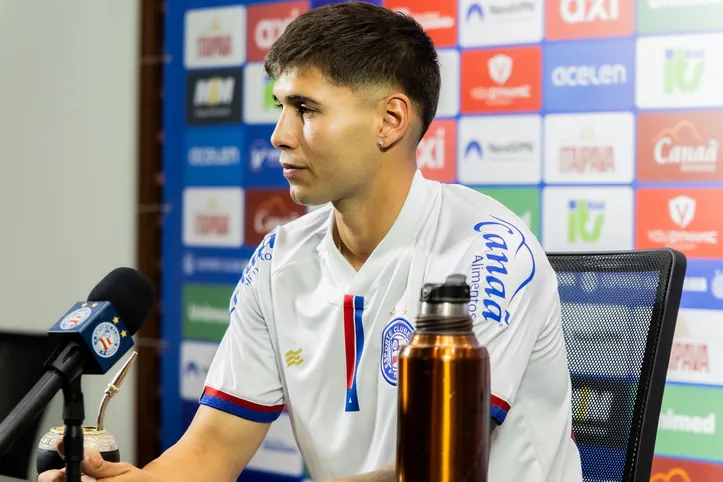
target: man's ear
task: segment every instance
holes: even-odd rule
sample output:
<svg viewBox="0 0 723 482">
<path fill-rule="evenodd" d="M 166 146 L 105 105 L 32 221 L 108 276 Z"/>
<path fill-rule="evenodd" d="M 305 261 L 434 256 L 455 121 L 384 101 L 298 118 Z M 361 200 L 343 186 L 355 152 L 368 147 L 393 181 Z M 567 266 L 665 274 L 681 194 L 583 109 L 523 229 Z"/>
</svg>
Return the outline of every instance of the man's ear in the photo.
<svg viewBox="0 0 723 482">
<path fill-rule="evenodd" d="M 385 97 L 382 101 L 382 120 L 378 135 L 381 147 L 386 148 L 390 147 L 400 140 L 404 135 L 412 129 L 414 111 L 410 100 L 404 93 L 395 93 Z"/>
</svg>

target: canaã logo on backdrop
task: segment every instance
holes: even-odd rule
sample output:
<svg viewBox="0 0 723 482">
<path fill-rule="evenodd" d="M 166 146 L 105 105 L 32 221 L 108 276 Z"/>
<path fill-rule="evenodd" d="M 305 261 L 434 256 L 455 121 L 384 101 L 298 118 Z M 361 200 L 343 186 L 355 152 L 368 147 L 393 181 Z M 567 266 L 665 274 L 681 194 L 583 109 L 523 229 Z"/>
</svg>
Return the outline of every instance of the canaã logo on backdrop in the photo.
<svg viewBox="0 0 723 482">
<path fill-rule="evenodd" d="M 242 6 L 189 10 L 185 16 L 184 67 L 189 68 L 225 67 L 240 66 L 245 60 L 246 48 L 244 34 L 244 28 L 246 24 L 246 7 Z"/>
<path fill-rule="evenodd" d="M 185 188 L 183 195 L 183 241 L 186 246 L 205 247 L 241 247 L 243 236 L 243 191 L 239 188 L 232 188 Z"/>
<path fill-rule="evenodd" d="M 439 2 L 435 0 L 386 0 L 383 5 L 389 9 L 394 11 L 398 11 L 414 18 L 423 28 L 433 41 L 436 47 L 442 47 L 455 46 L 457 41 L 457 24 L 455 2 Z"/>
<path fill-rule="evenodd" d="M 461 46 L 468 47 L 528 43 L 538 42 L 542 39 L 543 21 L 542 0 L 459 0 L 458 16 L 460 23 L 460 35 L 459 42 Z"/>
<path fill-rule="evenodd" d="M 687 32 L 719 29 L 723 28 L 723 0 L 638 0 L 637 5 L 638 32 L 647 34 L 656 33 Z"/>
<path fill-rule="evenodd" d="M 720 215 L 720 191 L 712 189 L 675 190 L 671 189 L 638 189 L 637 194 L 637 224 L 636 247 L 643 248 L 671 247 L 683 251 L 690 258 L 716 258 L 723 257 L 723 247 L 719 239 L 719 231 L 723 226 L 723 219 Z"/>
<path fill-rule="evenodd" d="M 552 183 L 630 183 L 633 177 L 634 116 L 630 113 L 596 113 L 594 114 L 554 114 L 545 116 L 545 182 Z"/>
<path fill-rule="evenodd" d="M 636 102 L 639 108 L 659 108 L 710 107 L 723 105 L 723 91 L 720 87 L 723 83 L 723 56 L 719 54 L 723 49 L 723 34 L 681 35 L 661 37 L 640 37 L 637 41 L 636 63 Z"/>
<path fill-rule="evenodd" d="M 479 188 L 478 191 L 497 200 L 519 217 L 521 218 L 535 236 L 539 236 L 540 204 L 540 188 Z"/>
<path fill-rule="evenodd" d="M 221 341 L 229 323 L 229 306 L 234 287 L 233 285 L 191 284 L 185 284 L 183 288 L 183 310 L 182 319 L 183 337 L 198 340 Z"/>
<path fill-rule="evenodd" d="M 539 47 L 523 47 L 498 50 L 466 51 L 462 52 L 462 113 L 513 112 L 536 111 L 540 109 L 540 87 L 541 51 Z"/>
<path fill-rule="evenodd" d="M 248 49 L 248 61 L 262 61 L 272 44 L 278 39 L 290 22 L 309 9 L 308 2 L 284 2 L 282 3 L 267 3 L 260 5 L 249 5 L 248 10 L 248 26 L 246 30 Z"/>
<path fill-rule="evenodd" d="M 540 169 L 541 119 L 539 115 L 527 115 L 523 116 L 493 116 L 461 117 L 458 126 L 458 175 L 460 183 L 477 184 L 536 184 L 540 182 Z"/>
<path fill-rule="evenodd" d="M 591 187 L 546 187 L 543 191 L 543 244 L 548 250 L 571 251 L 620 250 L 632 248 L 633 213 L 632 189 L 628 187 L 611 187 L 607 188 Z"/>
<path fill-rule="evenodd" d="M 633 34 L 634 12 L 634 2 L 630 0 L 546 0 L 546 37 L 550 39 L 564 39 L 621 36 Z"/>
<path fill-rule="evenodd" d="M 265 235 L 278 226 L 303 216 L 306 212 L 305 206 L 296 204 L 290 197 L 288 190 L 246 190 L 246 235 L 245 244 L 249 246 L 256 246 L 263 240 Z"/>
<path fill-rule="evenodd" d="M 723 430 L 720 426 L 723 407 L 723 389 L 717 388 L 705 388 L 693 386 L 667 384 L 665 388 L 658 428 L 655 450 L 656 454 L 668 456 L 689 457 L 719 461 L 723 461 L 723 456 L 720 452 L 720 448 L 723 444 Z"/>
<path fill-rule="evenodd" d="M 444 182 L 454 182 L 456 178 L 456 122 L 452 120 L 434 120 L 423 138 L 417 146 L 417 165 L 426 178 Z"/>
<path fill-rule="evenodd" d="M 675 111 L 663 113 L 642 113 L 638 115 L 638 176 L 639 180 L 660 181 L 710 181 L 723 180 L 723 150 L 721 146 L 723 139 L 723 132 L 720 128 L 723 123 L 723 111 Z"/>
<path fill-rule="evenodd" d="M 666 457 L 656 456 L 653 460 L 650 482 L 718 482 L 723 480 L 723 465 L 689 460 L 675 459 Z"/>
<path fill-rule="evenodd" d="M 186 99 L 187 121 L 188 125 L 216 124 L 241 122 L 241 70 L 215 70 L 217 71 L 189 72 L 186 79 Z"/>
</svg>

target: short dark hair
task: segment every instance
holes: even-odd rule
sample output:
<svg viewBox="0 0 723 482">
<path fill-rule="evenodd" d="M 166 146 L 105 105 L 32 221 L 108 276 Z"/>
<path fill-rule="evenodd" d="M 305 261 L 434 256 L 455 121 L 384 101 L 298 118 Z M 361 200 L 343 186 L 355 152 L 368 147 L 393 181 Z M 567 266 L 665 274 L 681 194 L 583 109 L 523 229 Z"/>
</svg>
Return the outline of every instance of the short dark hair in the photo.
<svg viewBox="0 0 723 482">
<path fill-rule="evenodd" d="M 265 59 L 264 69 L 270 78 L 275 79 L 284 72 L 293 68 L 316 67 L 334 84 L 351 88 L 368 85 L 391 85 L 400 88 L 418 107 L 421 117 L 421 128 L 420 139 L 426 132 L 436 113 L 441 83 L 440 67 L 434 44 L 418 22 L 407 15 L 368 3 L 352 1 L 312 9 L 292 21 L 270 49 Z"/>
</svg>

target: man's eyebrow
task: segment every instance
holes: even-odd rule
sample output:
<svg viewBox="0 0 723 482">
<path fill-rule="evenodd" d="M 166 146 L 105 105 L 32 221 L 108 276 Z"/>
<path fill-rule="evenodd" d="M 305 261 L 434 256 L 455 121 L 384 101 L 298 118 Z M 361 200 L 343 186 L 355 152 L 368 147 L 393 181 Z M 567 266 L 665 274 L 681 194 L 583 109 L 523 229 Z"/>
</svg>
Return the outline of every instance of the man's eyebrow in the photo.
<svg viewBox="0 0 723 482">
<path fill-rule="evenodd" d="M 285 97 L 287 102 L 291 103 L 300 104 L 307 104 L 320 105 L 320 103 L 310 97 L 300 94 L 291 94 Z M 274 101 L 280 104 L 280 102 L 276 95 L 272 95 Z"/>
</svg>

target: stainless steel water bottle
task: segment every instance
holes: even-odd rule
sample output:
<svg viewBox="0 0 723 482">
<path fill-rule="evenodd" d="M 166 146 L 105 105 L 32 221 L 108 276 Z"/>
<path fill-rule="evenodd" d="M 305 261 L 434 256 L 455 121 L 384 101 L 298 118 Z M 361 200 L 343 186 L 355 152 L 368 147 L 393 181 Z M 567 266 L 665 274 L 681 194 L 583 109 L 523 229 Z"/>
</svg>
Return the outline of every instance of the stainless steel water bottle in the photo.
<svg viewBox="0 0 723 482">
<path fill-rule="evenodd" d="M 487 482 L 489 450 L 490 400 L 490 375 L 489 356 L 486 348 L 480 346 L 473 331 L 472 319 L 469 314 L 470 288 L 463 275 L 452 275 L 442 284 L 426 284 L 421 291 L 421 304 L 414 333 L 409 343 L 401 349 L 399 358 L 397 450 L 397 482 Z"/>
</svg>

